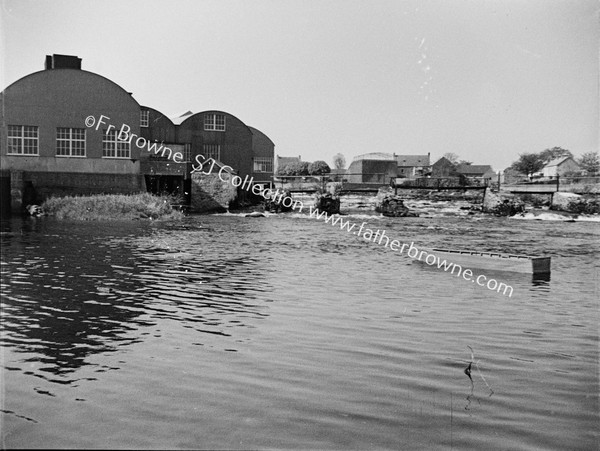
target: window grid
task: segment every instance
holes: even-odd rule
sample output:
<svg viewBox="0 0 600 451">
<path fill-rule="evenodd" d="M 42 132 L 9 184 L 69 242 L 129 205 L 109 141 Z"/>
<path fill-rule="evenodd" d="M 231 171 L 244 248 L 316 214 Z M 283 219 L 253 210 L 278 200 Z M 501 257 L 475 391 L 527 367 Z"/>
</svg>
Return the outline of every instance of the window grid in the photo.
<svg viewBox="0 0 600 451">
<path fill-rule="evenodd" d="M 185 144 L 183 155 L 184 154 L 183 162 L 191 162 L 191 145 L 189 144 Z"/>
<path fill-rule="evenodd" d="M 39 143 L 38 126 L 9 125 L 7 138 L 8 149 L 7 154 L 12 155 L 39 155 Z"/>
<path fill-rule="evenodd" d="M 143 127 L 148 127 L 149 125 L 149 110 L 141 110 L 140 113 L 140 126 Z"/>
<path fill-rule="evenodd" d="M 204 119 L 204 131 L 226 131 L 226 124 L 225 115 L 221 114 L 209 113 L 211 114 L 205 114 Z"/>
<path fill-rule="evenodd" d="M 103 130 L 103 158 L 121 158 L 126 159 L 130 158 L 131 154 L 130 149 L 130 145 L 129 141 L 122 141 L 117 138 L 118 134 L 116 130 L 109 130 L 111 131 Z"/>
<path fill-rule="evenodd" d="M 216 160 L 220 161 L 220 145 L 208 144 L 204 144 L 203 147 L 203 156 L 207 159 L 214 158 L 212 159 Z"/>
<path fill-rule="evenodd" d="M 271 157 L 255 157 L 254 160 L 254 171 L 257 172 L 273 172 L 273 158 Z"/>
<path fill-rule="evenodd" d="M 79 128 L 71 128 L 59 127 L 57 130 L 56 155 L 59 156 L 85 157 L 85 129 Z"/>
</svg>

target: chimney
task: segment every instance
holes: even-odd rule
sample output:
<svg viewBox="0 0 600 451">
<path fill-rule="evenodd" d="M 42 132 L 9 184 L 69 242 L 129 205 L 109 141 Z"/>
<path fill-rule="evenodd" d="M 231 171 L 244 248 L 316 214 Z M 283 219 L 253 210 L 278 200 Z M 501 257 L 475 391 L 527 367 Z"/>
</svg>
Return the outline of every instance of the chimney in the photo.
<svg viewBox="0 0 600 451">
<path fill-rule="evenodd" d="M 55 54 L 51 55 L 46 55 L 45 64 L 45 70 L 56 69 L 76 69 L 81 70 L 81 63 L 82 59 L 75 56 Z"/>
</svg>

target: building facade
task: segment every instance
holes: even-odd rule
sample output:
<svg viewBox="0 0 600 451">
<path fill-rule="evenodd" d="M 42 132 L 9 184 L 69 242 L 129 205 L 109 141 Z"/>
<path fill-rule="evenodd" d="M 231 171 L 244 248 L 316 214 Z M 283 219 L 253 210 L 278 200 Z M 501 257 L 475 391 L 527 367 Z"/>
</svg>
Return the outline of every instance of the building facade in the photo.
<svg viewBox="0 0 600 451">
<path fill-rule="evenodd" d="M 345 179 L 350 183 L 374 183 L 383 185 L 390 184 L 390 179 L 394 179 L 399 175 L 397 174 L 398 168 L 396 163 L 394 160 L 372 159 L 355 159 L 350 165 L 346 173 Z"/>
<path fill-rule="evenodd" d="M 86 126 L 86 117 L 105 115 L 114 123 L 130 123 L 133 131 L 139 133 L 140 106 L 128 92 L 113 82 L 99 75 L 76 68 L 61 68 L 47 62 L 46 69 L 29 75 L 8 86 L 0 95 L 0 163 L 3 170 L 9 172 L 12 206 L 18 208 L 24 185 L 33 185 L 37 194 L 29 200 L 36 202 L 51 195 L 69 195 L 105 192 L 132 193 L 142 189 L 139 159 L 140 150 L 125 143 L 118 143 L 114 133 L 106 134 L 102 126 L 97 131 Z"/>
<path fill-rule="evenodd" d="M 445 157 L 442 157 L 432 164 L 431 171 L 431 176 L 435 178 L 440 178 L 447 177 L 456 176 L 456 165 L 449 160 Z"/>
<path fill-rule="evenodd" d="M 75 56 L 53 55 L 46 57 L 45 70 L 28 75 L 7 87 L 0 95 L 0 158 L 3 193 L 10 187 L 10 202 L 13 209 L 22 209 L 24 203 L 40 203 L 49 196 L 74 195 L 105 193 L 164 192 L 182 195 L 186 202 L 190 202 L 193 165 L 199 155 L 216 160 L 232 168 L 233 173 L 254 178 L 256 183 L 271 184 L 273 173 L 274 143 L 262 132 L 245 124 L 230 113 L 214 110 L 194 114 L 187 113 L 175 121 L 154 108 L 140 105 L 129 92 L 105 77 L 81 69 L 81 59 Z M 119 127 L 125 125 L 146 145 L 140 146 L 135 141 L 119 140 Z M 181 162 L 175 162 L 171 156 L 177 152 L 184 156 Z M 29 194 L 25 196 L 26 186 Z"/>
<path fill-rule="evenodd" d="M 580 165 L 571 157 L 563 157 L 556 159 L 549 162 L 542 168 L 541 175 L 544 177 L 548 177 L 553 178 L 570 173 L 580 173 L 581 169 Z"/>
<path fill-rule="evenodd" d="M 398 171 L 398 177 L 405 178 L 414 178 L 421 177 L 431 172 L 430 157 L 429 153 L 426 155 L 394 155 L 395 160 L 397 161 Z"/>
</svg>

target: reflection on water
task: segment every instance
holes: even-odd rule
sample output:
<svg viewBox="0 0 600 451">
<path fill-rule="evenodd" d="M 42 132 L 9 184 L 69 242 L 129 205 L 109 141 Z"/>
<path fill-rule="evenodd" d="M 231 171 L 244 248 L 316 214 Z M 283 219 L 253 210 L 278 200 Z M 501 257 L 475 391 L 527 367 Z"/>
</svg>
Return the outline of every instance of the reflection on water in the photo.
<svg viewBox="0 0 600 451">
<path fill-rule="evenodd" d="M 515 288 L 510 298 L 405 258 L 318 221 L 285 215 L 250 219 L 229 215 L 192 217 L 177 223 L 75 223 L 29 218 L 2 222 L 2 344 L 4 351 L 3 441 L 7 447 L 209 448 L 396 449 L 593 449 L 597 443 L 598 399 L 598 262 L 600 229 L 596 224 L 525 222 L 514 223 L 504 218 L 353 218 L 370 223 L 392 238 L 422 246 L 552 255 L 552 277 L 540 278 L 525 274 L 494 272 L 486 274 Z"/>
<path fill-rule="evenodd" d="M 110 236 L 102 236 L 94 225 L 75 225 L 68 234 L 44 233 L 42 224 L 25 222 L 22 235 L 6 232 L 2 237 L 2 252 L 11 255 L 10 261 L 2 259 L 3 344 L 16 352 L 36 354 L 23 362 L 38 361 L 43 364 L 34 375 L 56 383 L 68 384 L 77 381 L 67 376 L 86 363 L 86 358 L 93 354 L 116 352 L 119 348 L 143 341 L 140 330 L 165 319 L 181 322 L 199 332 L 229 336 L 231 328 L 245 326 L 245 317 L 259 318 L 266 314 L 256 295 L 267 288 L 260 261 L 250 255 L 232 258 L 220 258 L 218 254 L 206 255 L 203 251 L 208 234 L 202 231 L 177 240 L 162 236 L 160 229 L 147 236 L 138 236 L 139 227 L 109 229 Z M 41 233 L 31 234 L 33 228 L 42 228 Z"/>
</svg>

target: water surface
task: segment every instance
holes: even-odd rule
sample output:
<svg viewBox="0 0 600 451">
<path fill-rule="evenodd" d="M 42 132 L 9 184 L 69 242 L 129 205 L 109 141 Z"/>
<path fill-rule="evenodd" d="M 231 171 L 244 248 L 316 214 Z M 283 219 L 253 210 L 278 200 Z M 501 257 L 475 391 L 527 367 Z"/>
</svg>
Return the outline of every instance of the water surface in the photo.
<svg viewBox="0 0 600 451">
<path fill-rule="evenodd" d="M 126 222 L 81 223 L 18 217 L 2 224 L 2 336 L 3 363 L 2 446 L 16 448 L 372 449 L 598 449 L 599 249 L 600 224 L 592 222 L 529 221 L 481 216 L 434 215 L 423 218 L 385 218 L 364 214 L 348 218 L 385 231 L 389 237 L 419 245 L 552 255 L 551 280 L 534 280 L 531 275 L 504 273 L 487 274 L 514 287 L 512 298 L 423 265 L 319 221 L 291 214 L 248 219 L 237 215 L 194 216 L 174 223 Z M 464 371 L 471 359 L 470 346 L 475 353 L 470 380 Z"/>
</svg>

